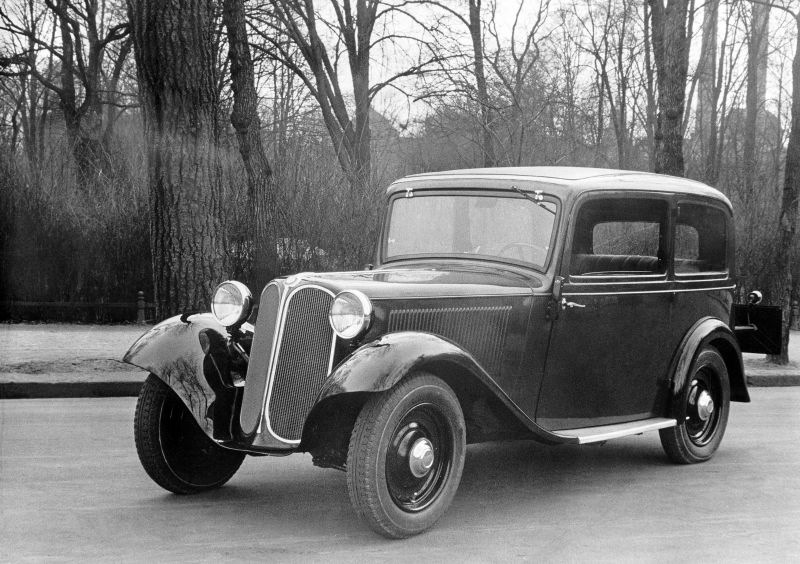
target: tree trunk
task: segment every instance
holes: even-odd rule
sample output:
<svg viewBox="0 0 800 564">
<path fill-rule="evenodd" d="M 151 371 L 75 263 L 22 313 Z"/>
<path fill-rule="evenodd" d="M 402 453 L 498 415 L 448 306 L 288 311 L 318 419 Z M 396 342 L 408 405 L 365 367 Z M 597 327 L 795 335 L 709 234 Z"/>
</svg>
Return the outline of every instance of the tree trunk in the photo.
<svg viewBox="0 0 800 564">
<path fill-rule="evenodd" d="M 745 111 L 745 126 L 743 144 L 743 173 L 745 197 L 749 199 L 753 196 L 754 182 L 758 168 L 758 159 L 756 154 L 757 134 L 757 120 L 759 115 L 763 114 L 766 92 L 767 37 L 768 32 L 769 12 L 768 6 L 755 2 L 750 4 L 752 13 L 748 49 L 747 74 L 747 85 Z"/>
<path fill-rule="evenodd" d="M 371 102 L 369 93 L 370 81 L 370 58 L 372 26 L 367 22 L 374 22 L 375 15 L 365 0 L 356 0 L 356 20 L 355 29 L 350 29 L 355 46 L 351 43 L 348 48 L 348 56 L 353 85 L 353 94 L 355 105 L 354 120 L 355 124 L 353 146 L 353 159 L 351 163 L 351 182 L 358 195 L 364 197 L 371 183 L 372 166 L 371 159 L 371 140 L 370 117 Z M 348 42 L 347 33 L 345 41 Z"/>
<path fill-rule="evenodd" d="M 649 0 L 652 16 L 652 31 L 653 53 L 657 72 L 658 98 L 658 110 L 655 135 L 655 172 L 679 176 L 684 176 L 683 139 L 683 122 L 685 99 L 685 88 L 687 79 L 689 42 L 686 31 L 688 8 L 688 0 L 668 0 L 665 7 L 661 0 Z"/>
<path fill-rule="evenodd" d="M 240 152 L 247 175 L 248 185 L 248 206 L 250 214 L 248 225 L 253 235 L 253 264 L 251 272 L 253 289 L 258 292 L 273 278 L 279 274 L 275 227 L 276 189 L 273 175 L 262 143 L 258 110 L 258 96 L 255 88 L 254 69 L 248 41 L 243 0 L 223 0 L 223 21 L 228 34 L 231 83 L 234 100 L 230 121 L 236 132 Z"/>
<path fill-rule="evenodd" d="M 710 0 L 705 4 L 702 28 L 702 41 L 698 71 L 698 94 L 696 128 L 695 134 L 699 142 L 700 148 L 700 158 L 703 168 L 703 178 L 706 183 L 716 183 L 716 175 L 713 170 L 714 157 L 716 153 L 717 131 L 717 103 L 718 91 L 716 84 L 717 39 L 719 6 L 719 0 Z"/>
<path fill-rule="evenodd" d="M 218 148 L 218 101 L 216 91 L 214 40 L 214 4 L 212 0 L 127 0 L 144 119 L 150 201 L 150 231 L 157 315 L 162 317 L 186 310 L 206 310 L 215 285 L 223 280 L 223 243 L 220 226 L 221 169 Z"/>
<path fill-rule="evenodd" d="M 796 232 L 799 217 L 798 210 L 800 206 L 800 41 L 798 41 L 793 61 L 792 72 L 792 93 L 791 124 L 786 156 L 785 175 L 779 223 L 778 227 L 780 231 L 776 265 L 776 281 L 774 294 L 771 301 L 780 305 L 782 310 L 782 337 L 781 354 L 769 357 L 774 363 L 789 364 L 788 347 L 790 334 L 791 312 L 791 301 L 793 285 L 792 276 L 792 260 L 795 254 Z M 800 37 L 800 14 L 795 16 L 798 35 Z"/>
<path fill-rule="evenodd" d="M 655 135 L 656 113 L 656 102 L 653 66 L 651 49 L 652 45 L 652 14 L 646 1 L 643 8 L 644 40 L 645 67 L 646 81 L 646 120 L 645 127 L 647 136 L 648 158 L 648 171 L 655 171 Z"/>
<path fill-rule="evenodd" d="M 469 0 L 469 30 L 472 42 L 478 103 L 480 107 L 481 117 L 483 161 L 484 166 L 489 167 L 495 166 L 496 162 L 491 126 L 491 119 L 489 101 L 483 58 L 484 54 L 482 37 L 481 18 L 481 0 Z"/>
</svg>

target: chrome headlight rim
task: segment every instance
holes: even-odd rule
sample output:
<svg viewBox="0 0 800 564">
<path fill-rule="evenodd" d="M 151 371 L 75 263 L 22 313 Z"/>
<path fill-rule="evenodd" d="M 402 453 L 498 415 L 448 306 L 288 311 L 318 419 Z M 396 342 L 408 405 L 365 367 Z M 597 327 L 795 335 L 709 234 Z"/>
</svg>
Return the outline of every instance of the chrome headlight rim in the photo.
<svg viewBox="0 0 800 564">
<path fill-rule="evenodd" d="M 328 316 L 330 326 L 338 337 L 344 340 L 353 340 L 363 335 L 369 328 L 372 322 L 373 310 L 372 302 L 363 292 L 356 290 L 344 290 L 336 294 L 330 308 Z M 354 322 L 344 328 L 337 326 L 335 308 L 343 301 L 358 305 L 359 310 L 349 314 L 356 318 Z"/>
<path fill-rule="evenodd" d="M 219 284 L 214 290 L 211 301 L 211 309 L 212 313 L 219 323 L 228 328 L 239 326 L 245 322 L 251 313 L 253 305 L 253 299 L 252 294 L 246 285 L 235 280 L 226 280 Z M 220 309 L 222 301 L 218 300 L 221 290 L 229 294 L 234 296 L 238 295 L 240 303 L 236 304 L 234 311 L 223 313 Z"/>
</svg>

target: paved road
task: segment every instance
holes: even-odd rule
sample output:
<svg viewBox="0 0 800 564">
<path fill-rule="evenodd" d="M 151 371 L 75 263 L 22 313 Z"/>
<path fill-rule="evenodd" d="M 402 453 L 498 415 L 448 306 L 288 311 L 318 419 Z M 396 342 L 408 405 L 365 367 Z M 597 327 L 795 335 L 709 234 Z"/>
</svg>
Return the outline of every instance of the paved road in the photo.
<svg viewBox="0 0 800 564">
<path fill-rule="evenodd" d="M 753 562 L 797 560 L 800 546 L 800 388 L 753 388 L 753 404 L 734 404 L 726 437 L 714 460 L 697 466 L 676 466 L 666 463 L 656 433 L 623 439 L 602 446 L 546 447 L 531 443 L 505 443 L 470 447 L 461 488 L 449 512 L 432 532 L 406 541 L 385 541 L 359 525 L 349 505 L 343 473 L 315 468 L 306 454 L 282 458 L 249 458 L 228 486 L 205 496 L 179 497 L 165 493 L 147 478 L 137 460 L 132 440 L 133 398 L 0 401 L 0 561 L 82 560 L 101 561 L 209 561 L 228 560 L 355 561 L 380 560 L 507 561 L 644 561 Z"/>
</svg>

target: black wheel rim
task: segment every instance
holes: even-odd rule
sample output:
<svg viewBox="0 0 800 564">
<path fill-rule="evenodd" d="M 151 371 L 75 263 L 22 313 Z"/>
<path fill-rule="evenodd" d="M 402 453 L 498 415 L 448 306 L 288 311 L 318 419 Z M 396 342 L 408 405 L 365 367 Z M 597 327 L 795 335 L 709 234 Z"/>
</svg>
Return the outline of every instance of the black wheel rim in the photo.
<svg viewBox="0 0 800 564">
<path fill-rule="evenodd" d="M 702 367 L 695 375 L 690 385 L 687 400 L 686 432 L 690 441 L 696 446 L 701 447 L 705 446 L 714 438 L 720 421 L 722 405 L 722 391 L 715 373 L 710 367 Z M 711 402 L 711 410 L 709 411 L 709 398 Z"/>
<path fill-rule="evenodd" d="M 187 409 L 177 397 L 169 396 L 163 403 L 160 416 L 159 435 L 163 457 L 173 473 L 186 483 L 197 486 L 211 486 L 219 480 L 221 458 L 228 453 L 212 442 L 202 431 Z"/>
<path fill-rule="evenodd" d="M 401 419 L 394 431 L 386 453 L 386 480 L 390 496 L 397 506 L 407 512 L 419 512 L 431 505 L 438 497 L 447 481 L 451 472 L 454 449 L 453 435 L 447 420 L 439 409 L 431 404 L 421 404 L 410 409 Z M 420 465 L 420 459 L 411 454 L 415 446 L 432 453 L 432 463 Z"/>
</svg>

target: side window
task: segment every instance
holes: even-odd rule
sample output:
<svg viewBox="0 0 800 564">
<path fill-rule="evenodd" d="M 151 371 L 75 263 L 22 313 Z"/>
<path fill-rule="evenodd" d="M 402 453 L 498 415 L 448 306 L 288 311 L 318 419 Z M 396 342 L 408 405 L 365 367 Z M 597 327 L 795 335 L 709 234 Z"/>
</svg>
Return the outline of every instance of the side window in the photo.
<svg viewBox="0 0 800 564">
<path fill-rule="evenodd" d="M 667 230 L 668 204 L 665 200 L 617 197 L 587 201 L 579 210 L 575 226 L 570 264 L 570 274 L 588 276 L 628 276 L 662 274 L 666 271 L 665 250 L 665 239 Z"/>
<path fill-rule="evenodd" d="M 725 214 L 717 208 L 698 204 L 680 204 L 678 208 L 678 216 L 675 234 L 675 258 L 674 269 L 676 274 L 689 274 L 726 271 L 727 247 L 727 231 Z"/>
</svg>

